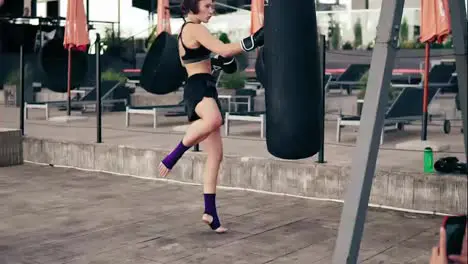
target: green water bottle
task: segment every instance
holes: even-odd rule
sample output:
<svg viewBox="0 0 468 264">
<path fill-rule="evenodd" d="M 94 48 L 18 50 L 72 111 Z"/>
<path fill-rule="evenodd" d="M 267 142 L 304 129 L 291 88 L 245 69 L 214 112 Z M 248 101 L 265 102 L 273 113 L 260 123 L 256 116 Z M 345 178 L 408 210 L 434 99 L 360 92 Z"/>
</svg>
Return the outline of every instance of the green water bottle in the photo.
<svg viewBox="0 0 468 264">
<path fill-rule="evenodd" d="M 433 173 L 434 171 L 434 167 L 433 152 L 432 148 L 428 147 L 427 146 L 424 150 L 424 173 Z"/>
</svg>

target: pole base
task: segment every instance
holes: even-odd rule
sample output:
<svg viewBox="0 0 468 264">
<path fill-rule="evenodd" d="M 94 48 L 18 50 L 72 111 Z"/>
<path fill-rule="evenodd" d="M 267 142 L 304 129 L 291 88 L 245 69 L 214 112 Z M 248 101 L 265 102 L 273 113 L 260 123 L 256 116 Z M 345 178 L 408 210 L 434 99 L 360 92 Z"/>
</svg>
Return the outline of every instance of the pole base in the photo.
<svg viewBox="0 0 468 264">
<path fill-rule="evenodd" d="M 431 147 L 434 152 L 440 152 L 447 151 L 451 148 L 450 147 L 449 145 L 442 142 L 431 141 L 413 140 L 409 140 L 411 141 L 406 141 L 396 144 L 395 147 L 397 149 L 408 150 L 425 151 L 423 150 L 427 147 Z"/>
</svg>

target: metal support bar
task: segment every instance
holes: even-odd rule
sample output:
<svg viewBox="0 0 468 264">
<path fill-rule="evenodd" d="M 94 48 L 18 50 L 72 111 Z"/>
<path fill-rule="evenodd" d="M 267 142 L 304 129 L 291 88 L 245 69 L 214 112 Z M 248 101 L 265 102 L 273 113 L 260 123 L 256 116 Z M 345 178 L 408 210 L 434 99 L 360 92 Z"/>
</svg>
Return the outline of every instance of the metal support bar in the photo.
<svg viewBox="0 0 468 264">
<path fill-rule="evenodd" d="M 456 69 L 458 81 L 458 86 L 461 110 L 462 114 L 464 136 L 465 152 L 466 161 L 468 164 L 468 122 L 467 118 L 468 114 L 468 90 L 467 86 L 468 80 L 467 76 L 468 68 L 467 51 L 468 53 L 468 39 L 466 9 L 465 2 L 458 0 L 449 0 L 449 6 L 451 21 L 452 32 L 456 63 Z"/>
<path fill-rule="evenodd" d="M 25 135 L 24 131 L 25 115 L 25 110 L 24 112 L 25 104 L 25 69 L 24 50 L 24 46 L 23 42 L 20 46 L 20 77 L 19 75 L 20 81 L 20 129 L 23 136 Z M 15 106 L 17 102 L 15 99 Z M 18 96 L 17 94 L 16 97 Z"/>
<path fill-rule="evenodd" d="M 199 144 L 195 144 L 197 145 L 194 145 L 193 150 L 195 152 L 200 152 L 200 148 Z"/>
<path fill-rule="evenodd" d="M 96 105 L 97 135 L 97 143 L 102 143 L 102 116 L 101 109 L 102 111 L 101 100 L 101 73 L 100 52 L 101 47 L 100 40 L 100 36 L 97 32 L 96 37 L 95 46 L 96 52 L 95 54 L 96 58 Z"/>
<path fill-rule="evenodd" d="M 326 94 L 325 79 L 326 60 L 325 56 L 326 52 L 325 43 L 325 35 L 320 35 L 320 48 L 321 70 L 321 90 L 322 88 L 320 107 L 321 111 L 320 115 L 322 119 L 320 123 L 320 149 L 318 155 L 318 163 L 325 163 L 324 156 L 324 145 L 325 123 L 325 98 Z"/>
<path fill-rule="evenodd" d="M 353 157 L 350 179 L 344 200 L 345 201 L 342 212 L 340 224 L 333 257 L 333 264 L 352 264 L 357 263 L 367 211 L 370 193 L 374 176 L 380 141 L 384 120 L 384 115 L 388 99 L 388 91 L 392 75 L 404 3 L 404 0 L 384 0 L 381 9 L 386 11 L 381 12 L 377 29 L 376 44 L 373 52 L 362 113 L 361 124 L 357 141 L 356 151 Z"/>
</svg>

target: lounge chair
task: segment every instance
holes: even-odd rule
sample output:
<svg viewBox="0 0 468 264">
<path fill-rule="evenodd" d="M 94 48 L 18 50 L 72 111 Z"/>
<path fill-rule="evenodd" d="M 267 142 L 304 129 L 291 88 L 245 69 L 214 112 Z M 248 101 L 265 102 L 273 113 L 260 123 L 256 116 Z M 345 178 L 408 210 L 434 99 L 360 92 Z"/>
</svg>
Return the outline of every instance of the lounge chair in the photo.
<svg viewBox="0 0 468 264">
<path fill-rule="evenodd" d="M 182 101 L 177 104 L 165 105 L 161 105 L 139 106 L 126 106 L 126 127 L 130 127 L 130 115 L 132 114 L 149 115 L 153 116 L 153 128 L 156 128 L 158 124 L 158 118 L 157 118 L 160 114 L 164 114 L 166 116 L 182 116 L 186 115 L 184 102 Z"/>
<path fill-rule="evenodd" d="M 380 143 L 384 144 L 384 132 L 392 130 L 402 130 L 404 125 L 414 121 L 421 120 L 422 116 L 423 93 L 423 89 L 412 87 L 405 87 L 401 92 L 386 110 L 384 121 L 384 125 L 382 130 Z M 336 141 L 341 142 L 341 129 L 346 126 L 360 127 L 360 116 L 350 115 L 339 115 L 337 119 L 336 136 Z M 440 90 L 436 88 L 429 89 L 428 102 L 430 103 Z"/>
<path fill-rule="evenodd" d="M 352 64 L 335 80 L 330 82 L 331 87 L 332 86 L 339 86 L 340 92 L 341 94 L 344 86 L 347 91 L 347 95 L 352 93 L 353 86 L 356 86 L 362 83 L 360 81 L 362 77 L 362 76 L 368 72 L 370 68 L 370 64 Z"/>
<path fill-rule="evenodd" d="M 82 87 L 79 89 L 71 91 L 73 94 L 82 95 L 72 98 L 70 103 L 72 109 L 76 108 L 85 109 L 89 106 L 96 107 L 97 92 L 95 87 Z M 44 110 L 45 114 L 46 120 L 48 120 L 50 115 L 50 107 L 62 108 L 66 109 L 68 102 L 65 100 L 61 100 L 59 101 L 33 102 L 26 102 L 24 108 L 25 106 L 25 118 L 28 119 L 28 111 L 32 109 L 37 109 Z M 107 106 L 113 106 L 118 103 L 128 104 L 128 100 L 123 98 L 124 99 L 110 99 L 114 90 L 118 88 L 122 83 L 118 82 L 113 86 L 101 86 L 101 107 L 103 108 Z"/>
<path fill-rule="evenodd" d="M 230 123 L 233 121 L 259 122 L 260 126 L 260 136 L 262 139 L 265 138 L 266 124 L 266 112 L 264 111 L 259 111 L 257 112 L 241 112 L 233 114 L 233 113 L 226 112 L 225 115 L 225 135 L 228 136 L 230 132 Z"/>
</svg>

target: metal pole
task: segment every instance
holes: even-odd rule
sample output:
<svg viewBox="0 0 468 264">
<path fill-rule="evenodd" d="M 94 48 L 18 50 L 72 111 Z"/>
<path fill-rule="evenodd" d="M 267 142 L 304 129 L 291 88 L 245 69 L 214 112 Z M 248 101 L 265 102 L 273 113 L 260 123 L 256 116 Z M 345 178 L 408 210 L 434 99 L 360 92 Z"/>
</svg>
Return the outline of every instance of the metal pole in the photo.
<svg viewBox="0 0 468 264">
<path fill-rule="evenodd" d="M 422 121 L 421 140 L 423 141 L 427 140 L 427 136 L 428 114 L 428 108 L 427 110 L 428 104 L 429 82 L 429 73 L 431 65 L 430 64 L 430 43 L 426 41 L 425 46 L 425 70 L 424 77 L 423 98 L 423 110 L 422 108 L 423 114 Z"/>
<path fill-rule="evenodd" d="M 98 32 L 96 35 L 95 49 L 96 49 L 95 57 L 96 55 L 96 108 L 97 130 L 97 143 L 102 143 L 102 127 L 101 100 L 101 74 L 100 55 L 100 51 L 101 47 L 100 42 L 100 36 Z"/>
<path fill-rule="evenodd" d="M 72 55 L 71 48 L 68 48 L 68 66 L 67 91 L 67 116 L 70 116 L 71 114 L 71 80 L 72 64 L 71 66 Z"/>
<path fill-rule="evenodd" d="M 468 163 L 468 119 L 467 121 L 468 113 L 468 81 L 467 76 L 468 66 L 467 68 L 468 60 L 467 53 L 468 47 L 467 16 L 465 2 L 458 0 L 449 0 L 449 4 L 454 48 L 455 51 L 456 67 L 461 111 L 462 113 L 464 137 L 466 162 Z"/>
<path fill-rule="evenodd" d="M 20 94 L 20 129 L 23 136 L 24 136 L 24 125 L 25 115 L 24 111 L 25 105 L 25 95 L 24 97 L 25 91 L 25 74 L 24 49 L 24 45 L 23 42 L 20 46 L 20 77 L 19 75 L 20 81 L 20 88 L 19 86 Z M 15 105 L 17 101 L 15 99 Z"/>
<path fill-rule="evenodd" d="M 197 144 L 194 146 L 194 150 L 192 151 L 196 152 L 200 152 L 199 144 Z"/>
<path fill-rule="evenodd" d="M 86 13 L 87 25 L 89 25 L 89 14 L 90 13 L 89 2 L 91 1 L 87 0 L 86 1 Z"/>
<path fill-rule="evenodd" d="M 325 99 L 326 93 L 325 89 L 326 85 L 325 80 L 325 72 L 326 67 L 325 54 L 326 51 L 325 46 L 325 35 L 320 35 L 320 47 L 321 57 L 320 55 L 321 61 L 321 82 L 322 86 L 321 103 L 320 109 L 321 107 L 321 115 L 322 119 L 320 123 L 321 124 L 320 131 L 320 148 L 318 158 L 318 163 L 325 163 L 324 158 L 324 150 L 325 118 Z"/>
<path fill-rule="evenodd" d="M 404 3 L 404 0 L 384 0 L 381 9 L 386 11 L 380 14 L 375 47 L 372 56 L 371 65 L 361 119 L 361 123 L 350 174 L 350 179 L 345 196 L 340 223 L 333 256 L 333 264 L 355 264 L 358 259 L 361 241 L 366 218 L 369 199 L 373 181 L 383 125 L 385 111 L 388 100 L 388 92 L 393 70 Z"/>
<path fill-rule="evenodd" d="M 118 36 L 119 42 L 120 44 L 121 30 L 121 5 L 120 0 L 117 0 L 118 4 Z"/>
</svg>

